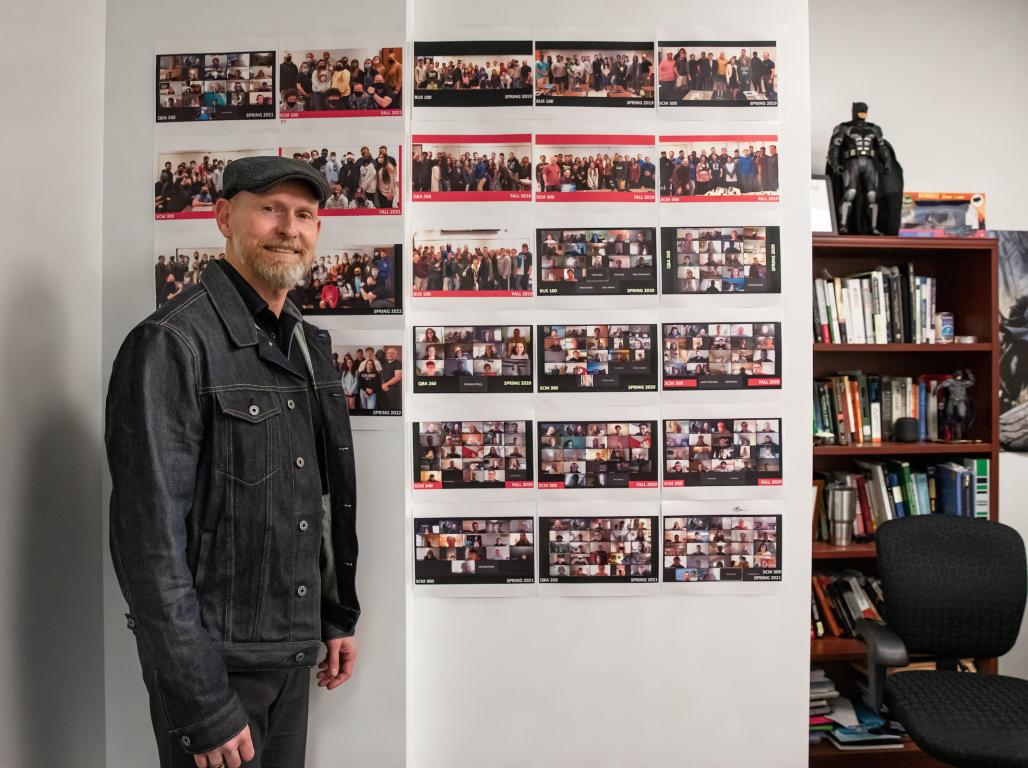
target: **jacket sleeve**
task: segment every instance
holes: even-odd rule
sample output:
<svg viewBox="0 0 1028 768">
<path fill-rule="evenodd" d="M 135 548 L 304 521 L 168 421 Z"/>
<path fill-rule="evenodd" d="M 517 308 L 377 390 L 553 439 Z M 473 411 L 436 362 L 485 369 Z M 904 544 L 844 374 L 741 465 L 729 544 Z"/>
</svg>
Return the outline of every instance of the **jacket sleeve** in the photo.
<svg viewBox="0 0 1028 768">
<path fill-rule="evenodd" d="M 217 647 L 201 623 L 199 604 L 187 558 L 187 519 L 192 507 L 204 427 L 199 397 L 196 354 L 191 344 L 171 326 L 149 322 L 132 330 L 115 360 L 107 398 L 105 438 L 112 483 L 110 510 L 110 544 L 116 573 L 129 610 L 144 673 L 160 695 L 171 733 L 189 754 L 205 752 L 228 741 L 247 725 L 246 711 L 228 683 L 226 667 Z"/>
</svg>

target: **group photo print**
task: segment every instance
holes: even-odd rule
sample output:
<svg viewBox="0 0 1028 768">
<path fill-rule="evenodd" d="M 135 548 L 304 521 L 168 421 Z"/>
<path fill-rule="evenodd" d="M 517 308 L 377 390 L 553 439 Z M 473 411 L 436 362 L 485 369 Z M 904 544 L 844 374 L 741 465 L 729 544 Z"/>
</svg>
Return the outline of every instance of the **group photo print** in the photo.
<svg viewBox="0 0 1028 768">
<path fill-rule="evenodd" d="M 510 392 L 531 393 L 533 386 L 532 353 L 532 329 L 531 325 L 515 326 L 415 326 L 413 330 L 415 351 L 415 368 L 414 391 L 436 393 L 487 393 Z"/>
<path fill-rule="evenodd" d="M 332 363 L 341 381 L 348 411 L 351 416 L 402 416 L 402 362 L 403 356 L 402 344 L 332 344 Z"/>
<path fill-rule="evenodd" d="M 657 488 L 657 444 L 654 437 L 657 427 L 656 421 L 569 421 L 567 422 L 540 422 L 539 489 L 626 488 Z"/>
<path fill-rule="evenodd" d="M 661 202 L 777 202 L 779 198 L 779 159 L 777 135 L 693 135 L 689 136 L 659 136 L 659 165 Z"/>
<path fill-rule="evenodd" d="M 782 485 L 781 419 L 777 418 L 721 419 L 663 420 L 665 442 L 663 487 L 728 486 L 761 486 Z"/>
<path fill-rule="evenodd" d="M 725 581 L 780 581 L 782 577 L 780 533 L 782 516 L 724 516 L 703 515 L 684 517 L 664 516 L 663 542 L 663 581 L 668 582 Z"/>
<path fill-rule="evenodd" d="M 655 343 L 657 326 L 641 324 L 625 325 L 582 324 L 578 325 L 538 325 L 539 351 L 539 392 L 628 391 L 657 391 Z"/>
<path fill-rule="evenodd" d="M 224 246 L 213 246 L 182 247 L 170 248 L 158 248 L 155 257 L 155 286 L 156 308 L 160 308 L 166 303 L 179 295 L 187 286 L 198 284 L 203 273 L 215 261 L 225 258 Z"/>
<path fill-rule="evenodd" d="M 542 202 L 651 202 L 655 200 L 656 174 L 657 170 L 653 157 L 654 145 L 652 136 L 625 135 L 555 135 L 538 134 L 535 143 L 535 176 L 536 200 Z"/>
<path fill-rule="evenodd" d="M 414 522 L 414 585 L 440 584 L 444 585 L 528 583 L 535 581 L 535 545 L 534 520 L 530 517 L 497 517 L 466 518 L 453 517 L 449 518 L 417 518 Z"/>
<path fill-rule="evenodd" d="M 277 154 L 274 148 L 263 149 L 159 151 L 155 154 L 154 183 L 154 208 L 156 220 L 200 218 L 214 218 L 214 203 L 222 196 L 224 185 L 224 172 L 228 164 L 239 158 Z"/>
<path fill-rule="evenodd" d="M 535 102 L 537 106 L 616 107 L 654 108 L 653 62 L 653 41 L 537 41 L 535 53 Z"/>
<path fill-rule="evenodd" d="M 414 490 L 427 490 L 486 488 L 533 488 L 532 421 L 447 421 L 413 422 L 414 450 Z"/>
<path fill-rule="evenodd" d="M 398 215 L 401 211 L 402 187 L 398 160 L 402 148 L 396 145 L 374 144 L 355 145 L 318 145 L 302 147 L 280 147 L 279 154 L 308 164 L 325 177 L 331 192 L 319 214 L 328 216 L 349 215 Z"/>
<path fill-rule="evenodd" d="M 780 322 L 717 322 L 713 323 L 662 324 L 663 350 L 663 385 L 665 389 L 700 390 L 707 389 L 719 390 L 765 388 L 781 388 L 780 361 Z"/>
<path fill-rule="evenodd" d="M 661 245 L 663 253 L 662 290 L 664 294 L 778 293 L 781 289 L 780 276 L 780 229 L 776 226 L 703 226 L 697 227 L 664 227 L 661 231 Z"/>
<path fill-rule="evenodd" d="M 301 282 L 289 292 L 289 297 L 305 314 L 318 315 L 347 314 L 402 314 L 402 298 L 403 294 L 401 244 L 373 244 L 321 249 Z"/>
<path fill-rule="evenodd" d="M 282 119 L 337 117 L 392 116 L 402 115 L 403 92 L 403 47 L 320 49 L 288 48 L 279 52 L 277 97 L 279 105 L 279 114 Z"/>
<path fill-rule="evenodd" d="M 531 168 L 532 136 L 528 133 L 518 134 L 487 134 L 441 135 L 417 134 L 412 137 L 412 201 L 530 201 L 532 197 L 532 172 Z"/>
<path fill-rule="evenodd" d="M 537 230 L 540 264 L 539 295 L 635 295 L 656 294 L 655 228 L 608 229 L 604 228 L 548 228 Z"/>
<path fill-rule="evenodd" d="M 531 106 L 533 98 L 533 45 L 531 40 L 478 40 L 474 41 L 414 41 L 413 83 L 415 107 L 490 107 Z"/>
<path fill-rule="evenodd" d="M 654 582 L 658 580 L 658 553 L 654 546 L 658 521 L 657 517 L 601 517 L 579 518 L 541 516 L 539 520 L 540 537 L 539 560 L 540 583 L 611 583 Z"/>
<path fill-rule="evenodd" d="M 777 51 L 775 41 L 659 41 L 658 46 L 658 98 L 661 107 L 698 107 L 715 106 L 738 107 L 775 107 L 778 103 L 778 74 L 776 65 Z"/>
<path fill-rule="evenodd" d="M 415 232 L 411 259 L 412 297 L 532 297 L 534 288 L 534 257 L 527 232 L 519 233 L 509 230 L 469 230 L 426 230 Z"/>
<path fill-rule="evenodd" d="M 156 56 L 157 82 L 156 121 L 160 123 L 196 121 L 273 119 L 275 115 L 275 56 L 273 50 L 237 52 L 160 54 Z"/>
</svg>

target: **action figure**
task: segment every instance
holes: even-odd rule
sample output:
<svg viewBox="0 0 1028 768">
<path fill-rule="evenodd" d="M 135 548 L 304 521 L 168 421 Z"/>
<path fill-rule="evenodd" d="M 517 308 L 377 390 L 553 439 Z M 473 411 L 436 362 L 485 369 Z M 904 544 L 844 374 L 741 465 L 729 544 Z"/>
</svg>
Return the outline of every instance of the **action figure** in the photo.
<svg viewBox="0 0 1028 768">
<path fill-rule="evenodd" d="M 841 203 L 838 210 L 839 232 L 844 235 L 850 231 L 849 221 L 851 212 L 862 191 L 867 205 L 870 222 L 870 234 L 881 235 L 878 226 L 878 171 L 875 164 L 876 159 L 881 165 L 882 173 L 889 174 L 892 170 L 892 158 L 886 150 L 881 129 L 876 125 L 866 121 L 868 109 L 866 103 L 856 102 L 852 108 L 853 120 L 838 125 L 832 135 L 828 156 L 830 170 L 841 180 Z M 858 219 L 853 228 L 859 232 L 861 227 Z"/>
<path fill-rule="evenodd" d="M 940 383 L 938 388 L 943 394 L 944 400 L 942 418 L 942 438 L 946 440 L 962 440 L 973 424 L 975 415 L 974 403 L 968 395 L 968 391 L 975 383 L 975 378 L 970 370 L 958 371 L 954 373 L 953 378 L 947 379 Z"/>
</svg>

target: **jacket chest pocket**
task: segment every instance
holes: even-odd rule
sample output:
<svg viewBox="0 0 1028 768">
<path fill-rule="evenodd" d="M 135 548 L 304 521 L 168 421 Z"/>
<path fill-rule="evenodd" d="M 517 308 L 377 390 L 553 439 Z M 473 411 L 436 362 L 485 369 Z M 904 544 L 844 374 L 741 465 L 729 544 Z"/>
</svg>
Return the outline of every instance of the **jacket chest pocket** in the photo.
<svg viewBox="0 0 1028 768">
<path fill-rule="evenodd" d="M 275 393 L 258 390 L 241 390 L 221 391 L 216 394 L 218 412 L 217 421 L 219 428 L 218 470 L 227 476 L 248 485 L 256 485 L 266 480 L 278 469 L 281 438 L 281 407 Z"/>
</svg>

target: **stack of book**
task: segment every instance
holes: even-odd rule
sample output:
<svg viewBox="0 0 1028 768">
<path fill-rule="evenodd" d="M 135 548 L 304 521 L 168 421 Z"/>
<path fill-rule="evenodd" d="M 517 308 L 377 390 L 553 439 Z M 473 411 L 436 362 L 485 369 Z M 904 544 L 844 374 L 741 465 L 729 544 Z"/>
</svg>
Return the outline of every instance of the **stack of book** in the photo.
<svg viewBox="0 0 1028 768">
<path fill-rule="evenodd" d="M 856 370 L 815 379 L 813 393 L 813 423 L 815 442 L 819 444 L 858 445 L 876 445 L 893 438 L 893 426 L 897 419 L 908 417 L 918 420 L 920 441 L 950 440 L 952 435 L 940 415 L 945 405 L 945 389 L 940 387 L 942 382 L 953 378 L 952 374 L 923 374 L 917 377 L 871 375 Z"/>
<path fill-rule="evenodd" d="M 810 675 L 810 712 L 809 719 L 810 743 L 818 743 L 826 732 L 831 731 L 835 726 L 834 722 L 826 716 L 832 712 L 834 700 L 838 699 L 839 695 L 832 680 L 828 678 L 824 670 L 811 664 Z"/>
<path fill-rule="evenodd" d="M 915 275 L 913 263 L 900 266 L 885 267 L 844 277 L 834 277 L 826 271 L 814 281 L 813 322 L 814 338 L 817 343 L 850 344 L 936 343 L 936 282 L 934 278 Z"/>
<path fill-rule="evenodd" d="M 853 535 L 860 540 L 872 536 L 878 526 L 889 520 L 907 516 L 937 513 L 971 517 L 988 518 L 990 505 L 990 458 L 965 458 L 960 461 L 947 461 L 915 466 L 906 460 L 892 459 L 882 461 L 854 460 L 855 471 L 839 471 L 820 473 L 815 482 L 818 492 L 814 508 L 813 532 L 815 540 L 829 541 L 831 511 L 829 507 L 832 497 L 823 489 L 832 484 L 841 484 L 855 488 L 857 505 Z"/>
<path fill-rule="evenodd" d="M 817 573 L 812 576 L 811 616 L 812 620 L 811 635 L 815 638 L 830 636 L 856 638 L 856 623 L 862 619 L 881 621 L 881 610 L 883 599 L 880 578 L 866 576 L 856 570 L 846 570 L 835 573 Z"/>
</svg>

